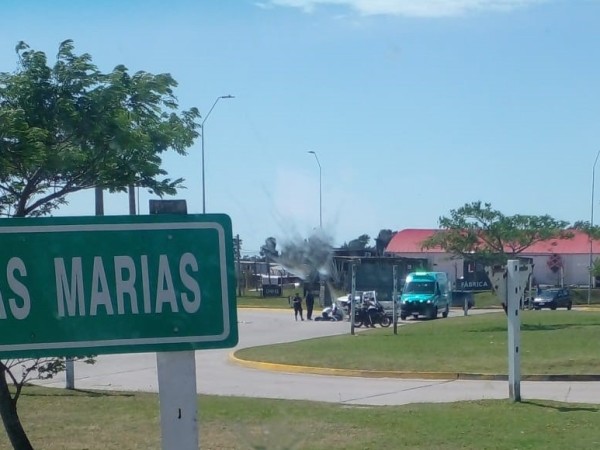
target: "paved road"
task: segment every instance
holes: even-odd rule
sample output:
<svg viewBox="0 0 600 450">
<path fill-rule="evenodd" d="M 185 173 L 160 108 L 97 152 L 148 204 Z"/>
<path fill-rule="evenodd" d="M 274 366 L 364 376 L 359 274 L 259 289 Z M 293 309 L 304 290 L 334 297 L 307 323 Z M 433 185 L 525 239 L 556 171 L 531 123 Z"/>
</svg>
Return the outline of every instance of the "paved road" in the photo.
<svg viewBox="0 0 600 450">
<path fill-rule="evenodd" d="M 508 383 L 504 381 L 424 380 L 410 380 L 383 378 L 363 378 L 283 373 L 258 370 L 238 366 L 230 361 L 229 355 L 234 349 L 200 351 L 196 353 L 197 379 L 198 393 L 208 394 L 291 399 L 301 399 L 360 405 L 396 405 L 421 402 L 451 402 L 464 400 L 497 399 L 508 398 Z M 75 370 L 76 389 L 89 389 L 157 392 L 158 388 L 155 353 L 143 354 L 109 355 L 100 356 L 97 363 L 92 366 L 77 363 Z M 239 329 L 240 341 L 236 349 L 279 342 L 286 342 L 322 336 L 349 333 L 349 324 L 345 322 L 332 323 L 302 321 L 294 322 L 292 312 L 288 310 L 279 311 L 249 310 L 239 311 Z M 524 382 L 520 385 L 523 399 L 544 399 L 577 403 L 600 403 L 600 382 Z M 53 380 L 38 382 L 44 386 L 65 387 L 64 375 Z M 461 311 L 453 311 L 451 315 L 462 315 Z"/>
</svg>

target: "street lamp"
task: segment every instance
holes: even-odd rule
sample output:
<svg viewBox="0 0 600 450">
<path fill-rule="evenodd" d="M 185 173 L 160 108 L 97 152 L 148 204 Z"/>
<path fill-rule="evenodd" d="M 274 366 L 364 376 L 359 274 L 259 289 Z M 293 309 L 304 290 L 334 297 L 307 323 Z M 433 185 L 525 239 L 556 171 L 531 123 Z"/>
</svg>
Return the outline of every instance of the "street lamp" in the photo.
<svg viewBox="0 0 600 450">
<path fill-rule="evenodd" d="M 588 298 L 588 304 L 592 303 L 591 302 L 591 293 L 593 277 L 592 271 L 593 265 L 593 237 L 592 237 L 594 218 L 594 198 L 595 176 L 595 168 L 599 158 L 600 154 L 600 149 L 597 153 L 593 166 L 592 175 L 591 200 L 591 209 L 590 232 L 590 237 L 589 235 L 590 243 L 589 266 L 589 275 Z"/>
<path fill-rule="evenodd" d="M 217 97 L 212 106 L 202 121 L 200 125 L 201 131 L 201 147 L 202 169 L 202 211 L 204 215 L 206 211 L 205 185 L 205 152 L 204 139 L 205 123 L 214 108 L 220 99 L 231 99 L 236 97 L 230 95 L 226 95 Z"/>
<path fill-rule="evenodd" d="M 308 151 L 308 153 L 313 154 L 315 158 L 319 168 L 319 226 L 321 230 L 322 228 L 322 185 L 321 166 L 318 157 L 317 153 L 314 151 Z"/>
</svg>

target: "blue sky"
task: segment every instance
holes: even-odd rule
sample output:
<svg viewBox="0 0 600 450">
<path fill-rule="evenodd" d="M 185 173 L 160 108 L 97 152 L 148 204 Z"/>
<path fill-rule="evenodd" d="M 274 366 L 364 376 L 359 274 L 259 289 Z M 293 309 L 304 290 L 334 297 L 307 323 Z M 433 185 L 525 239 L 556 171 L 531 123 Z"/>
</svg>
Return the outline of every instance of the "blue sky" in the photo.
<svg viewBox="0 0 600 450">
<path fill-rule="evenodd" d="M 236 98 L 220 100 L 205 123 L 206 210 L 230 215 L 246 253 L 256 253 L 268 236 L 276 236 L 278 243 L 309 236 L 319 225 L 319 167 L 310 150 L 316 151 L 322 168 L 323 228 L 337 246 L 364 233 L 374 238 L 381 229 L 436 228 L 440 217 L 470 201 L 483 200 L 506 214 L 547 214 L 570 222 L 590 219 L 593 164 L 600 147 L 600 27 L 600 2 L 589 0 L 218 0 L 40 1 L 3 0 L 0 21 L 0 71 L 13 71 L 16 66 L 15 45 L 21 40 L 53 57 L 61 40 L 74 39 L 77 52 L 88 52 L 105 72 L 122 63 L 132 71 L 170 72 L 179 83 L 177 94 L 182 107 L 196 106 L 205 115 L 218 96 L 231 94 Z M 163 162 L 172 177 L 185 177 L 187 188 L 176 197 L 187 200 L 189 213 L 202 212 L 201 147 L 199 139 L 186 157 L 170 156 Z M 60 215 L 90 215 L 94 213 L 92 193 L 74 195 Z M 128 203 L 125 195 L 106 196 L 106 214 L 127 214 Z M 147 213 L 149 195 L 140 191 L 140 213 Z"/>
</svg>

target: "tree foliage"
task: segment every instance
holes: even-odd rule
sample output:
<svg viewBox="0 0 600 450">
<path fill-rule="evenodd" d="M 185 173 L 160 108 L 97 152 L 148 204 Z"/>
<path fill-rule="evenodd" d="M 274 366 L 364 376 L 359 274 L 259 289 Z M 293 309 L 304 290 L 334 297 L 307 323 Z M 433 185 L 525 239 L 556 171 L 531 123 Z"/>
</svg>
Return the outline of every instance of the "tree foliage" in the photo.
<svg viewBox="0 0 600 450">
<path fill-rule="evenodd" d="M 364 234 L 344 244 L 340 247 L 343 249 L 355 251 L 364 250 L 373 250 L 369 247 L 369 243 L 371 239 L 368 234 Z"/>
<path fill-rule="evenodd" d="M 492 208 L 491 204 L 476 201 L 450 211 L 450 215 L 439 217 L 440 230 L 422 243 L 423 248 L 432 248 L 439 247 L 455 256 L 486 263 L 503 263 L 508 259 L 517 255 L 538 242 L 556 238 L 564 239 L 572 238 L 573 234 L 567 228 L 568 222 L 557 220 L 547 215 L 537 216 L 520 214 L 508 216 Z"/>
<path fill-rule="evenodd" d="M 155 75 L 141 71 L 130 75 L 126 66 L 118 65 L 109 73 L 103 73 L 93 64 L 90 54 L 76 55 L 72 40 L 60 43 L 55 63 L 49 67 L 46 55 L 21 42 L 16 47 L 18 66 L 14 73 L 0 73 L 0 216 L 35 216 L 47 214 L 66 202 L 67 194 L 99 186 L 112 192 L 123 191 L 131 184 L 143 187 L 160 196 L 174 193 L 184 180 L 167 178 L 162 164 L 161 154 L 170 149 L 184 155 L 197 136 L 199 112 L 194 108 L 177 114 L 178 103 L 173 91 L 178 83 L 168 74 Z"/>
<path fill-rule="evenodd" d="M 376 252 L 378 256 L 383 256 L 384 253 L 387 246 L 396 233 L 389 229 L 381 229 L 378 235 L 375 239 L 375 246 Z"/>
<path fill-rule="evenodd" d="M 76 54 L 71 39 L 60 43 L 55 63 L 49 67 L 46 55 L 21 42 L 16 47 L 18 65 L 16 71 L 0 73 L 0 216 L 17 217 L 46 215 L 67 202 L 68 194 L 91 188 L 101 188 L 114 192 L 125 191 L 132 185 L 143 187 L 160 196 L 175 193 L 182 185 L 183 179 L 170 179 L 162 167 L 162 153 L 171 150 L 184 155 L 197 136 L 199 112 L 194 108 L 178 113 L 178 104 L 173 90 L 178 84 L 168 73 L 155 75 L 142 71 L 131 74 L 125 66 L 119 64 L 109 73 L 103 73 L 93 64 L 90 54 Z M 14 449 L 32 449 L 31 445 L 22 427 L 17 412 L 17 402 L 23 386 L 31 377 L 50 378 L 64 369 L 65 360 L 60 358 L 0 361 L 0 414 Z M 9 389 L 8 381 L 16 387 L 12 395 Z"/>
<path fill-rule="evenodd" d="M 590 221 L 576 221 L 571 228 L 577 230 L 581 231 L 588 235 L 591 239 L 596 240 L 600 240 L 600 226 L 595 225 L 591 225 Z"/>
</svg>

